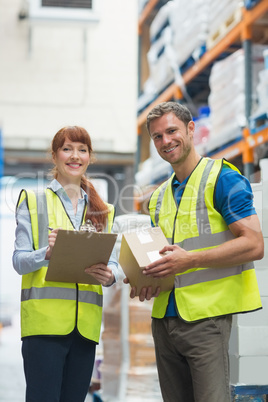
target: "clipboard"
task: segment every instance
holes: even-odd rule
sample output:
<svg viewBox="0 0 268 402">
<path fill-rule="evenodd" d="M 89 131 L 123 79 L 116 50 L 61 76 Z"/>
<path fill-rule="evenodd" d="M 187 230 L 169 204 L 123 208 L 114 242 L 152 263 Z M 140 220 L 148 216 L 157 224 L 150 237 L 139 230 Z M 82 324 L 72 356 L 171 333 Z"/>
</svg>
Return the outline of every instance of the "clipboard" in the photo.
<svg viewBox="0 0 268 402">
<path fill-rule="evenodd" d="M 50 281 L 76 283 L 99 285 L 100 283 L 92 276 L 84 272 L 85 268 L 98 263 L 103 263 L 107 265 L 117 238 L 117 234 L 109 233 L 97 232 L 75 231 L 59 230 L 49 263 L 46 275 L 46 281 Z"/>
</svg>

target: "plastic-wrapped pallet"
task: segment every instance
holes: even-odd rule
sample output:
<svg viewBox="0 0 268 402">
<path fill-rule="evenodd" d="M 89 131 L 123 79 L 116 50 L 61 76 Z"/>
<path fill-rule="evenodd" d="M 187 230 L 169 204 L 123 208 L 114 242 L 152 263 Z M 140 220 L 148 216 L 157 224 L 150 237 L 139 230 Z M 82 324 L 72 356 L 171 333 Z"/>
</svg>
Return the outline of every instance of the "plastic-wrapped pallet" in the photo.
<svg viewBox="0 0 268 402">
<path fill-rule="evenodd" d="M 171 31 L 169 25 L 169 18 L 170 10 L 173 6 L 173 1 L 170 1 L 163 6 L 162 6 L 156 15 L 150 27 L 150 48 L 147 54 L 147 58 L 149 71 L 149 76 L 143 86 L 143 91 L 138 100 L 138 113 L 142 112 L 146 106 L 151 103 L 160 92 L 174 80 L 174 73 L 169 59 L 172 52 L 170 49 L 171 43 Z"/>
<path fill-rule="evenodd" d="M 172 0 L 163 5 L 156 15 L 150 27 L 150 48 L 147 54 L 147 57 L 149 69 L 149 77 L 150 85 L 153 85 L 154 94 L 158 94 L 168 85 L 174 80 L 174 73 L 169 60 L 169 56 L 172 37 L 172 32 L 169 23 L 169 17 L 174 4 Z"/>
<path fill-rule="evenodd" d="M 153 82 L 152 78 L 149 77 L 146 81 L 143 86 L 143 92 L 139 97 L 137 103 L 137 110 L 138 114 L 142 112 L 145 108 L 151 104 L 156 97 L 156 91 L 155 86 Z"/>
<path fill-rule="evenodd" d="M 239 23 L 242 17 L 242 7 L 243 3 L 239 0 L 223 0 L 221 1 L 209 0 L 209 28 L 207 42 L 207 49 L 210 49 L 218 43 L 233 27 Z"/>
<path fill-rule="evenodd" d="M 198 54 L 198 50 L 205 45 L 208 32 L 209 0 L 197 0 L 193 1 L 185 0 L 174 0 L 174 5 L 172 11 L 169 16 L 170 25 L 172 30 L 172 45 L 176 62 L 179 67 L 188 60 L 191 55 L 195 58 L 195 54 Z"/>
<path fill-rule="evenodd" d="M 135 182 L 138 187 L 143 188 L 151 183 L 151 176 L 153 169 L 153 161 L 151 157 L 150 157 L 141 164 L 140 165 L 139 171 L 135 174 Z"/>
<path fill-rule="evenodd" d="M 256 87 L 256 106 L 257 107 L 253 108 L 249 123 L 251 133 L 253 134 L 264 128 L 268 126 L 268 48 L 266 45 L 263 50 L 264 65 L 264 69 L 260 70 L 258 76 L 258 84 Z M 267 147 L 267 142 L 260 147 L 259 147 L 254 151 L 259 157 L 263 157 L 266 153 Z"/>
<path fill-rule="evenodd" d="M 268 113 L 268 69 L 263 69 L 265 70 L 260 71 L 259 78 L 259 82 L 257 86 L 257 90 L 258 106 L 258 111 L 264 111 Z"/>
<path fill-rule="evenodd" d="M 149 67 L 150 77 L 154 87 L 154 91 L 156 94 L 160 92 L 168 85 L 174 80 L 174 72 L 172 66 L 170 62 L 170 51 L 169 49 L 171 45 L 172 35 L 171 28 L 168 26 L 163 29 L 159 38 L 152 43 L 150 48 L 147 54 L 147 58 Z"/>
<path fill-rule="evenodd" d="M 150 26 L 150 43 L 152 44 L 156 42 L 161 36 L 163 31 L 166 27 L 170 25 L 170 16 L 173 12 L 175 1 L 171 0 L 161 7 L 155 17 Z"/>
<path fill-rule="evenodd" d="M 210 116 L 211 126 L 210 139 L 206 146 L 206 152 L 210 152 L 226 144 L 231 141 L 241 137 L 242 133 L 242 128 L 246 126 L 245 107 L 245 56 L 242 48 L 223 60 L 215 63 L 212 68 L 209 83 L 211 91 L 208 98 L 208 102 L 211 112 Z M 259 45 L 254 45 L 252 49 L 252 59 L 253 81 L 252 88 L 256 88 L 258 75 L 259 71 L 263 68 L 263 56 L 262 58 L 263 47 Z M 253 94 L 253 98 L 256 98 L 256 94 Z"/>
<path fill-rule="evenodd" d="M 206 154 L 207 144 L 209 142 L 210 136 L 211 127 L 210 116 L 210 111 L 209 107 L 205 106 L 199 108 L 198 112 L 198 117 L 193 119 L 195 123 L 194 142 L 195 148 L 200 155 L 204 155 Z"/>
<path fill-rule="evenodd" d="M 150 27 L 150 39 L 151 45 L 147 55 L 149 70 L 148 87 L 157 94 L 159 93 L 174 80 L 177 81 L 181 79 L 180 74 L 180 68 L 191 56 L 195 59 L 201 56 L 200 48 L 204 49 L 206 41 L 208 29 L 208 0 L 196 0 L 193 2 L 186 0 L 169 1 L 159 10 Z M 146 84 L 144 89 L 146 93 Z"/>
<path fill-rule="evenodd" d="M 257 88 L 257 93 L 258 107 L 256 111 L 257 113 L 261 113 L 264 112 L 268 113 L 268 47 L 266 47 L 263 52 L 264 60 L 264 66 L 265 68 L 259 72 L 259 76 Z"/>
</svg>

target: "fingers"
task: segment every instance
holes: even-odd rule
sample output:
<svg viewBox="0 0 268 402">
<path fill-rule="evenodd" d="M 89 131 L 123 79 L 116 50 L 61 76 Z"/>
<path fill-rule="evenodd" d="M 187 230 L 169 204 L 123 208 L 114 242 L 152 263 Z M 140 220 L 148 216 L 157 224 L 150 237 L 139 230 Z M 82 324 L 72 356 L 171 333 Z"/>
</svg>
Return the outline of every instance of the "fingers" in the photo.
<svg viewBox="0 0 268 402">
<path fill-rule="evenodd" d="M 132 299 L 136 297 L 137 296 L 138 296 L 136 293 L 136 287 L 132 287 L 130 293 L 130 298 L 132 298 Z"/>
<path fill-rule="evenodd" d="M 130 294 L 130 298 L 140 297 L 139 298 L 139 300 L 142 302 L 146 300 L 150 301 L 152 297 L 158 297 L 160 293 L 160 287 L 157 287 L 154 292 L 152 286 L 148 286 L 150 287 L 143 287 L 140 292 L 141 293 L 137 293 L 137 288 L 135 287 L 131 287 Z M 126 276 L 123 281 L 125 284 L 129 284 L 129 280 Z"/>
<path fill-rule="evenodd" d="M 151 263 L 147 266 L 146 266 L 144 271 L 142 272 L 144 273 L 148 271 L 148 270 L 157 269 L 157 270 L 161 269 L 163 265 L 169 263 L 170 257 L 166 255 L 163 255 L 162 258 L 159 259 Z M 163 254 L 162 251 L 161 249 L 161 254 Z"/>
<path fill-rule="evenodd" d="M 167 252 L 168 251 L 173 251 L 175 246 L 176 245 L 168 245 L 166 246 L 158 252 L 161 254 L 163 254 Z"/>
<path fill-rule="evenodd" d="M 164 278 L 172 274 L 172 266 L 169 261 L 165 262 L 166 261 L 162 261 L 160 265 L 160 263 L 156 266 L 152 266 L 151 264 L 144 269 L 143 272 L 144 275 L 149 277 L 150 276 L 154 278 Z"/>
<path fill-rule="evenodd" d="M 158 297 L 160 293 L 161 289 L 160 291 L 160 287 L 157 287 L 153 296 L 154 297 Z"/>
<path fill-rule="evenodd" d="M 157 287 L 154 292 L 152 286 L 148 286 L 150 287 L 146 287 L 142 288 L 140 294 L 137 296 L 139 296 L 139 300 L 143 302 L 145 300 L 150 300 L 154 297 L 158 297 L 160 293 L 160 287 Z"/>
<path fill-rule="evenodd" d="M 59 229 L 54 229 L 49 233 L 48 238 L 48 240 L 50 247 L 53 247 L 55 243 L 56 239 Z"/>
<path fill-rule="evenodd" d="M 132 299 L 136 297 L 137 296 L 138 296 L 136 293 L 136 287 L 131 287 L 130 295 L 130 299 L 131 297 Z M 130 284 L 129 280 L 126 276 L 123 280 L 123 283 L 128 284 Z"/>
<path fill-rule="evenodd" d="M 141 289 L 141 291 L 139 295 L 139 299 L 142 303 L 146 298 L 148 292 L 150 294 L 149 288 L 147 291 L 147 287 L 146 289 L 145 287 Z"/>
<path fill-rule="evenodd" d="M 111 268 L 110 268 L 104 264 L 96 264 L 92 266 L 85 268 L 85 273 L 91 275 L 96 279 L 103 285 L 106 286 L 113 283 L 114 279 L 114 276 L 112 272 Z"/>
</svg>

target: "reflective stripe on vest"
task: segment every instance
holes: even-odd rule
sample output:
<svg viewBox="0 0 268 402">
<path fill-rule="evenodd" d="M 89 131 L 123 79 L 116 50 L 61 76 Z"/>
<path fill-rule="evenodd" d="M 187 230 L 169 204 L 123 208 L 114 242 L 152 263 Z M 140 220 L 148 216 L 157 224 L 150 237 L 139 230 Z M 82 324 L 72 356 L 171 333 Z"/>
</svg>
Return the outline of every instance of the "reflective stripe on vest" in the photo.
<svg viewBox="0 0 268 402">
<path fill-rule="evenodd" d="M 207 282 L 232 276 L 241 274 L 244 271 L 249 270 L 254 268 L 254 264 L 252 262 L 237 266 L 225 268 L 212 268 L 200 270 L 187 273 L 180 275 L 175 276 L 175 288 L 180 288 L 204 282 Z"/>
<path fill-rule="evenodd" d="M 46 195 L 44 191 L 36 193 L 37 210 L 38 220 L 38 227 L 39 245 L 39 249 L 48 245 L 48 231 L 47 229 L 49 225 L 47 207 Z"/>
<path fill-rule="evenodd" d="M 222 217 L 214 208 L 214 193 L 217 180 L 224 162 L 233 169 L 238 170 L 225 160 L 212 160 L 208 158 L 202 158 L 197 166 L 190 176 L 182 194 L 179 208 L 174 198 L 172 188 L 172 182 L 175 174 L 158 188 L 152 195 L 149 206 L 151 218 L 154 224 L 161 227 L 170 244 L 175 244 L 188 251 L 204 250 L 221 245 L 225 242 L 234 238 Z M 184 273 L 176 274 L 174 282 L 176 303 L 180 314 L 187 322 L 215 316 L 255 310 L 261 308 L 261 304 L 253 262 L 226 268 L 202 268 L 190 269 Z M 170 292 L 161 292 L 158 298 L 154 299 L 153 317 L 162 318 L 165 314 Z M 243 297 L 237 295 L 241 293 Z"/>
<path fill-rule="evenodd" d="M 51 287 L 44 287 L 42 288 L 32 287 L 29 289 L 23 289 L 21 293 L 21 301 L 26 301 L 36 299 L 40 300 L 43 299 L 71 300 L 76 301 L 77 296 L 77 292 L 75 288 L 69 289 L 71 288 Z M 78 300 L 84 303 L 94 304 L 100 307 L 104 306 L 103 305 L 103 300 L 102 295 L 95 292 L 85 291 L 79 291 L 79 295 Z"/>
</svg>

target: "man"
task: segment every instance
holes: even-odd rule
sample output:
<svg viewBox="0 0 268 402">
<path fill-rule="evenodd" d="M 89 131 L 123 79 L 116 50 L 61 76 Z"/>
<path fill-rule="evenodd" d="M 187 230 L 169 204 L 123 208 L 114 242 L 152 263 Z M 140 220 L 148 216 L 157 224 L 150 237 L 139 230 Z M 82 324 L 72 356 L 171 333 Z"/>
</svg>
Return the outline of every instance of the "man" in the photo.
<svg viewBox="0 0 268 402">
<path fill-rule="evenodd" d="M 155 296 L 152 314 L 152 330 L 154 339 L 158 372 L 162 395 L 165 402 L 230 402 L 228 348 L 232 319 L 232 314 L 252 311 L 262 308 L 254 268 L 252 261 L 263 258 L 264 247 L 260 224 L 253 205 L 253 194 L 248 180 L 231 164 L 224 160 L 215 160 L 201 157 L 194 148 L 193 139 L 195 126 L 190 112 L 186 107 L 174 102 L 166 102 L 156 106 L 147 116 L 147 129 L 160 156 L 171 164 L 174 174 L 153 193 L 149 205 L 151 219 L 154 226 L 160 226 L 170 244 L 159 252 L 165 256 L 144 268 L 144 275 L 156 278 L 163 278 L 175 274 L 174 289 L 170 292 L 152 293 L 151 288 L 143 288 L 138 296 L 135 288 L 131 288 L 131 297 L 139 296 L 141 301 Z"/>
</svg>

